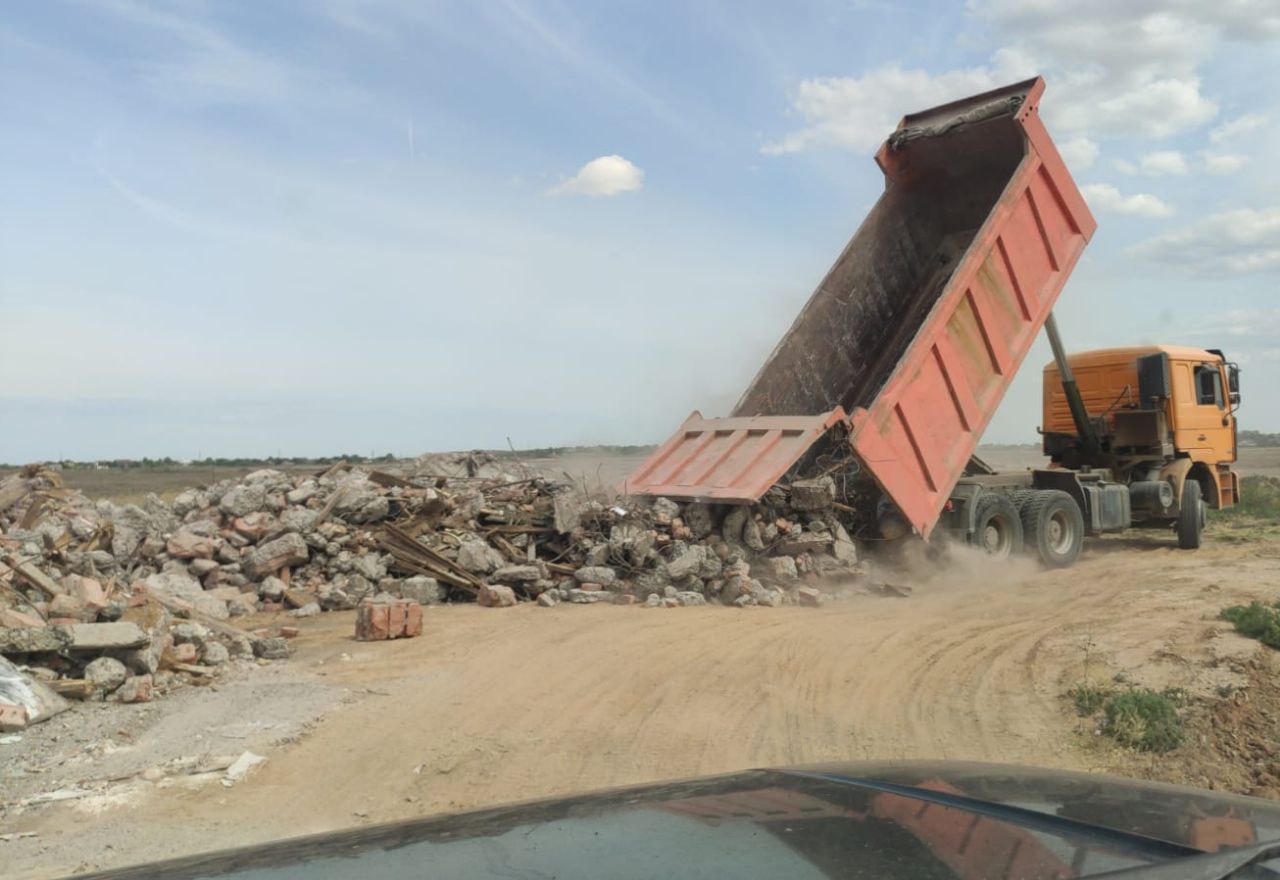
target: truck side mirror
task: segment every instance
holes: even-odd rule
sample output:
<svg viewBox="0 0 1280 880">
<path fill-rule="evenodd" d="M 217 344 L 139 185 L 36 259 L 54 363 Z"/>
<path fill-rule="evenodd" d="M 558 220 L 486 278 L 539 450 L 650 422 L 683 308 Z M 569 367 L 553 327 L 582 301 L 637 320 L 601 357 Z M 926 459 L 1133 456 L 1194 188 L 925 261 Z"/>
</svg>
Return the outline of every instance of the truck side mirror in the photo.
<svg viewBox="0 0 1280 880">
<path fill-rule="evenodd" d="M 1241 401 L 1241 395 L 1239 391 L 1231 391 L 1229 394 L 1229 399 L 1233 407 L 1239 405 Z"/>
<path fill-rule="evenodd" d="M 1233 404 L 1239 402 L 1239 379 L 1240 369 L 1238 365 L 1231 362 L 1228 366 L 1228 389 L 1231 394 Z"/>
</svg>

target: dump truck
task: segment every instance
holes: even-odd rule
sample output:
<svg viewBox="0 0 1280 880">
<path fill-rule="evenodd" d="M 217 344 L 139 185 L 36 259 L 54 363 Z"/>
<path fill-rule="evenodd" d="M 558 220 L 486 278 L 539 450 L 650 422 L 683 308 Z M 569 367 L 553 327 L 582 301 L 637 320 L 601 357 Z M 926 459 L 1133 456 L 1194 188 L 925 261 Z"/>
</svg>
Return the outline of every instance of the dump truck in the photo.
<svg viewBox="0 0 1280 880">
<path fill-rule="evenodd" d="M 835 480 L 841 490 L 838 505 L 859 538 L 881 540 L 944 533 L 1002 557 L 1028 549 L 1049 566 L 1066 567 L 1078 558 L 1084 537 L 1139 526 L 1174 527 L 1182 547 L 1198 547 L 1206 504 L 1219 509 L 1237 503 L 1234 408 L 1239 404 L 1239 371 L 1220 351 L 1154 346 L 1066 355 L 1051 310 L 1097 225 L 1038 114 L 1045 81 L 1039 77 L 906 116 L 874 155 L 885 178 L 884 192 L 727 418 L 705 418 L 697 411 L 627 479 L 628 493 L 718 504 L 755 504 L 773 487 L 816 475 Z M 1049 338 L 1055 361 L 1045 370 L 1043 432 L 1046 466 L 1018 473 L 996 473 L 973 454 L 984 431 L 1042 327 Z"/>
</svg>

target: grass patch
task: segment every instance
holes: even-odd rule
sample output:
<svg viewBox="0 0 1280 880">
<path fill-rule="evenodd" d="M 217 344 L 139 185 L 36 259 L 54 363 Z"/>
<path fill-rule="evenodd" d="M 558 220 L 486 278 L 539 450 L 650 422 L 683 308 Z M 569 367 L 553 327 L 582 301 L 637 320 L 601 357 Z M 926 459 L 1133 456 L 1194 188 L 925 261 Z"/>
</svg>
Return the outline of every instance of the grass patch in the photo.
<svg viewBox="0 0 1280 880">
<path fill-rule="evenodd" d="M 1093 685 L 1086 682 L 1081 682 L 1068 691 L 1068 695 L 1072 700 L 1078 713 L 1082 716 L 1092 716 L 1101 710 L 1113 692 L 1111 688 L 1099 685 Z"/>
<path fill-rule="evenodd" d="M 1239 504 L 1225 510 L 1216 512 L 1217 516 L 1228 518 L 1255 518 L 1275 521 L 1280 517 L 1280 478 L 1260 475 L 1250 475 L 1242 478 L 1240 487 L 1241 499 Z"/>
<path fill-rule="evenodd" d="M 1157 692 L 1149 689 L 1132 689 L 1109 695 L 1103 706 L 1102 732 L 1123 744 L 1140 750 L 1160 753 L 1170 751 L 1182 744 L 1184 736 L 1182 721 L 1176 709 L 1185 701 L 1185 695 L 1178 691 Z"/>
<path fill-rule="evenodd" d="M 1220 613 L 1221 618 L 1232 623 L 1238 633 L 1258 640 L 1269 647 L 1280 649 L 1280 603 L 1266 605 L 1256 600 L 1246 605 L 1237 605 L 1224 608 Z"/>
</svg>

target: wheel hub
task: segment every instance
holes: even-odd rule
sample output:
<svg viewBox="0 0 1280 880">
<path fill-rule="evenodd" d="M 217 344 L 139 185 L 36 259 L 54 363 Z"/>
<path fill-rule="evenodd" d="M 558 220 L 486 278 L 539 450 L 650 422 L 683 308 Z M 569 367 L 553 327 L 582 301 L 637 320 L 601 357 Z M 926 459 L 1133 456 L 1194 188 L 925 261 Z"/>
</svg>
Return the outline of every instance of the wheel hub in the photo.
<svg viewBox="0 0 1280 880">
<path fill-rule="evenodd" d="M 984 531 L 983 540 L 985 550 L 989 553 L 994 553 L 999 549 L 1001 541 L 1000 531 L 997 525 L 993 524 L 989 524 Z"/>
</svg>

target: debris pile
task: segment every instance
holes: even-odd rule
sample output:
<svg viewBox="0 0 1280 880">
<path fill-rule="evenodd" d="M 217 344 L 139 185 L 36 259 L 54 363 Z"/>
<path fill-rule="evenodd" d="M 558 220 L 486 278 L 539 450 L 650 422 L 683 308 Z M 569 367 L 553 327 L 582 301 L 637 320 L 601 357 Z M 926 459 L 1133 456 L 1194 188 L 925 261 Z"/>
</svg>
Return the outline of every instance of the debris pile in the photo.
<svg viewBox="0 0 1280 880">
<path fill-rule="evenodd" d="M 123 700 L 149 700 L 159 670 L 199 676 L 235 660 L 287 658 L 289 644 L 278 635 L 227 622 L 262 611 L 299 617 L 399 599 L 423 605 L 462 600 L 499 608 L 530 600 L 541 604 L 610 602 L 653 606 L 814 604 L 823 597 L 810 582 L 827 575 L 859 575 L 857 549 L 838 516 L 835 487 L 829 477 L 775 487 L 754 507 L 674 502 L 664 498 L 623 506 L 592 498 L 569 481 L 558 483 L 482 454 L 423 457 L 392 472 L 337 464 L 315 474 L 266 469 L 180 492 L 168 503 L 150 494 L 141 505 L 95 501 L 64 486 L 57 471 L 32 465 L 0 482 L 0 654 L 24 659 L 57 692 L 83 698 L 108 694 Z"/>
</svg>

